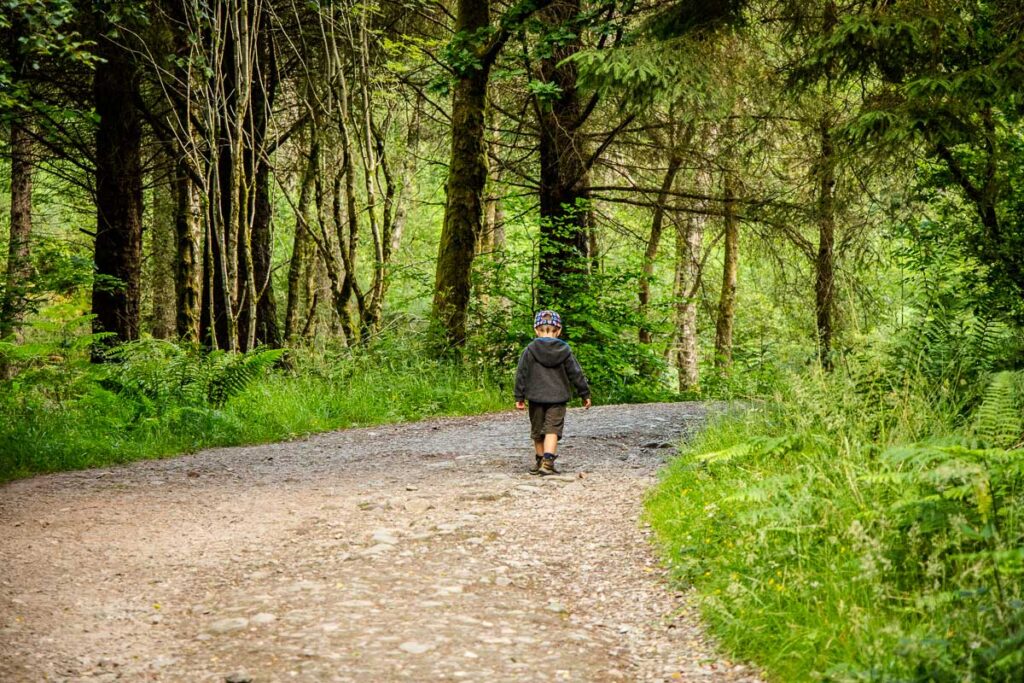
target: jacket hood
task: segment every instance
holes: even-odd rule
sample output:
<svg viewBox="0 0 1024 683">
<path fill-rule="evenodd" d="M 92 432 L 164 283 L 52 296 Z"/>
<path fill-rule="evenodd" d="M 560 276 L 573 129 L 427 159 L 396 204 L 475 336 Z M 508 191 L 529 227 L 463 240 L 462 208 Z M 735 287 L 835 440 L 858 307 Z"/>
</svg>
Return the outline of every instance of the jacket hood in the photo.
<svg viewBox="0 0 1024 683">
<path fill-rule="evenodd" d="M 551 338 L 539 337 L 533 340 L 526 348 L 538 363 L 546 367 L 556 367 L 562 364 L 570 357 L 571 353 L 569 345 L 561 339 L 550 337 Z"/>
</svg>

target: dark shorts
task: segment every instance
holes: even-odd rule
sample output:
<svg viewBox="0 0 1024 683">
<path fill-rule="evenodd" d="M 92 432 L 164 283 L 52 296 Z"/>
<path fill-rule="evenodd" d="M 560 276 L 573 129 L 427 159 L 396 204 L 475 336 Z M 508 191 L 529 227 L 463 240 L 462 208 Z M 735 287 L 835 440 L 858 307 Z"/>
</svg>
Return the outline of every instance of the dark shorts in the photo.
<svg viewBox="0 0 1024 683">
<path fill-rule="evenodd" d="M 566 403 L 549 404 L 530 402 L 528 408 L 531 426 L 531 436 L 534 441 L 542 441 L 545 435 L 555 433 L 560 440 L 562 435 L 566 410 Z"/>
</svg>

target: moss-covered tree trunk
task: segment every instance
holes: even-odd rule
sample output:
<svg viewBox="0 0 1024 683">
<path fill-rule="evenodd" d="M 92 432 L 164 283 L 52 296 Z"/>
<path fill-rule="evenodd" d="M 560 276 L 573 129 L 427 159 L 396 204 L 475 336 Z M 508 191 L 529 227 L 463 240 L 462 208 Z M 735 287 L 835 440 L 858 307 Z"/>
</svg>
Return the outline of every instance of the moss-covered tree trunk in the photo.
<svg viewBox="0 0 1024 683">
<path fill-rule="evenodd" d="M 492 58 L 464 68 L 455 85 L 452 102 L 452 133 L 444 219 L 438 252 L 432 313 L 439 340 L 449 347 L 461 347 L 466 342 L 466 321 L 471 292 L 471 276 L 477 236 L 481 233 L 482 215 L 482 200 L 487 178 L 487 163 L 485 153 L 485 117 L 487 88 Z M 468 39 L 490 27 L 490 0 L 459 0 L 456 31 Z"/>
<path fill-rule="evenodd" d="M 199 341 L 202 280 L 202 250 L 201 205 L 198 189 L 185 167 L 185 161 L 178 164 L 174 180 L 176 252 L 175 287 L 177 304 L 176 331 L 181 340 L 192 343 Z"/>
<path fill-rule="evenodd" d="M 174 182 L 161 184 L 151 189 L 151 218 L 148 233 L 149 255 L 146 259 L 147 264 L 147 298 L 150 302 L 149 330 L 153 337 L 159 339 L 171 339 L 176 337 L 176 297 L 167 295 L 175 289 L 176 239 L 176 195 Z"/>
</svg>

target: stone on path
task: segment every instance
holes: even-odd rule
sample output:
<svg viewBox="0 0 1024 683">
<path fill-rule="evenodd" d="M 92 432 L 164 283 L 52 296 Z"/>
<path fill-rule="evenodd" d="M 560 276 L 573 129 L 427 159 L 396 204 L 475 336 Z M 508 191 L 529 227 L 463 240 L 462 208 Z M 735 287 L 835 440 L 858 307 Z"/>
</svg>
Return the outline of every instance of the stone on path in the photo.
<svg viewBox="0 0 1024 683">
<path fill-rule="evenodd" d="M 406 641 L 399 645 L 399 649 L 407 653 L 414 654 L 422 654 L 434 648 L 434 644 L 425 643 L 414 641 Z"/>
<path fill-rule="evenodd" d="M 226 633 L 246 628 L 249 624 L 249 619 L 242 617 L 227 618 L 216 621 L 209 625 L 208 630 L 214 633 Z"/>
<path fill-rule="evenodd" d="M 394 545 L 398 544 L 398 539 L 393 530 L 382 528 L 374 531 L 372 535 L 371 540 L 378 544 Z"/>
</svg>

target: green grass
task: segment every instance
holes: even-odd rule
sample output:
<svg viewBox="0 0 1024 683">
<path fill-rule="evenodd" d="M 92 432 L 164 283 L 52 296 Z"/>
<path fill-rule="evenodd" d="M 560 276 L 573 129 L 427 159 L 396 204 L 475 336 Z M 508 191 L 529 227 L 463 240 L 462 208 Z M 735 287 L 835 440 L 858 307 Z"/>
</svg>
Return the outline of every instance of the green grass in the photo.
<svg viewBox="0 0 1024 683">
<path fill-rule="evenodd" d="M 196 451 L 201 448 L 278 441 L 339 428 L 416 420 L 433 416 L 474 414 L 508 409 L 511 393 L 488 376 L 457 364 L 428 360 L 417 354 L 367 352 L 363 355 L 334 357 L 299 355 L 293 370 L 266 370 L 223 404 L 186 403 L 158 395 L 125 392 L 121 386 L 112 388 L 107 371 L 86 366 L 46 368 L 43 376 L 28 373 L 0 401 L 0 481 L 41 473 L 87 468 Z M 141 382 L 161 373 L 160 364 L 135 372 Z"/>
<path fill-rule="evenodd" d="M 1024 605 L 1021 585 L 1024 557 L 1024 454 L 977 441 L 948 391 L 926 390 L 912 383 L 886 385 L 839 373 L 834 377 L 796 378 L 769 400 L 717 419 L 673 460 L 646 501 L 647 516 L 678 582 L 695 586 L 711 628 L 730 652 L 763 666 L 775 681 L 1012 681 L 1024 667 Z M 1005 422 L 1020 436 L 1020 423 L 1006 410 Z"/>
</svg>

